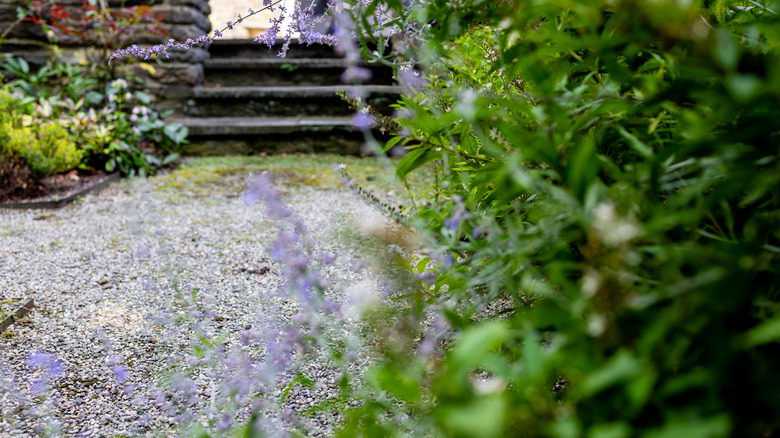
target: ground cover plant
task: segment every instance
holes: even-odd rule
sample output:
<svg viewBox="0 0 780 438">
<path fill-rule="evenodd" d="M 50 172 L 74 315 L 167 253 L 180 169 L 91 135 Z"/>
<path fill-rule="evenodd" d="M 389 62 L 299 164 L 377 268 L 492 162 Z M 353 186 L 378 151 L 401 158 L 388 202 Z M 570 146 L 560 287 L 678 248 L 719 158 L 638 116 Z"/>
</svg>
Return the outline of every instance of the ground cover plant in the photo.
<svg viewBox="0 0 780 438">
<path fill-rule="evenodd" d="M 50 39 L 52 56 L 43 66 L 32 66 L 22 58 L 5 57 L 0 67 L 9 78 L 3 78 L 2 90 L 5 101 L 15 107 L 5 120 L 3 158 L 3 192 L 24 192 L 26 186 L 36 187 L 36 182 L 45 176 L 75 169 L 117 171 L 125 175 L 147 175 L 177 160 L 179 150 L 186 140 L 186 129 L 179 125 L 163 123 L 162 115 L 154 110 L 149 95 L 136 89 L 138 78 L 120 76 L 114 67 L 103 61 L 111 50 L 126 41 L 134 27 L 141 23 L 150 24 L 150 33 L 161 32 L 157 27 L 161 18 L 146 6 L 129 7 L 114 11 L 100 8 L 86 2 L 80 7 L 58 5 L 52 2 L 33 2 L 18 9 L 19 21 L 31 20 L 44 26 Z M 60 42 L 93 45 L 76 55 L 76 59 L 69 59 L 59 46 Z M 28 145 L 20 145 L 15 139 L 30 137 L 40 139 Z"/>
<path fill-rule="evenodd" d="M 312 356 L 327 355 L 331 369 L 339 371 L 340 396 L 298 412 L 283 412 L 288 433 L 307 434 L 304 418 L 318 409 L 336 413 L 336 436 L 556 436 L 565 437 L 684 436 L 773 436 L 778 433 L 780 332 L 778 262 L 780 243 L 779 211 L 780 23 L 778 2 L 723 0 L 707 2 L 655 1 L 387 1 L 339 1 L 330 8 L 338 25 L 334 40 L 354 70 L 360 57 L 396 66 L 399 80 L 409 89 L 388 119 L 363 106 L 355 122 L 366 129 L 378 123 L 396 135 L 379 149 L 402 145 L 409 153 L 392 163 L 401 181 L 426 171 L 432 180 L 426 187 L 407 186 L 411 199 L 401 211 L 379 205 L 416 235 L 416 244 L 405 246 L 396 238 L 378 258 L 386 282 L 385 295 L 360 308 L 359 330 L 344 330 L 344 307 L 329 300 L 329 286 L 321 280 L 330 259 L 311 246 L 307 228 L 265 173 L 249 184 L 242 197 L 249 206 L 261 202 L 280 231 L 271 251 L 286 273 L 286 288 L 302 309 L 279 340 L 260 344 L 249 329 L 230 356 L 219 337 L 201 337 L 192 344 L 200 359 L 185 366 L 163 400 L 185 412 L 193 394 L 188 377 L 198 370 L 219 374 L 225 383 L 202 424 L 185 419 L 182 433 L 198 436 L 263 435 L 267 410 L 281 407 L 289 391 L 314 384 L 304 365 Z M 333 169 L 355 193 L 378 205 L 383 197 L 347 164 Z M 118 56 L 163 53 L 163 47 L 119 52 Z M 352 352 L 367 352 L 369 363 L 357 363 Z M 191 320 L 203 318 L 194 295 Z"/>
</svg>

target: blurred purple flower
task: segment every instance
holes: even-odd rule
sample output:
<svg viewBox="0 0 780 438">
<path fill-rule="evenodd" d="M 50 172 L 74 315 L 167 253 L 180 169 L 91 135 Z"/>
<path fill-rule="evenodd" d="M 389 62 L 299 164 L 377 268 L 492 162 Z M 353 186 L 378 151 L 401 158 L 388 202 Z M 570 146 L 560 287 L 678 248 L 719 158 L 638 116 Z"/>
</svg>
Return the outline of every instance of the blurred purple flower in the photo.
<svg viewBox="0 0 780 438">
<path fill-rule="evenodd" d="M 339 311 L 341 307 L 340 304 L 335 301 L 331 299 L 326 299 L 323 304 L 322 306 L 322 310 L 326 313 L 334 313 Z"/>
<path fill-rule="evenodd" d="M 433 271 L 427 270 L 425 271 L 419 275 L 419 279 L 424 283 L 427 285 L 431 285 L 435 283 L 437 277 L 435 272 Z"/>
<path fill-rule="evenodd" d="M 231 425 L 230 418 L 227 413 L 223 412 L 222 416 L 220 420 L 217 424 L 217 429 L 220 431 L 225 431 L 229 429 L 230 429 Z"/>
<path fill-rule="evenodd" d="M 419 90 L 423 88 L 425 84 L 421 72 L 415 69 L 408 69 L 399 71 L 399 79 L 402 86 L 410 90 Z"/>
<path fill-rule="evenodd" d="M 241 343 L 245 346 L 248 346 L 252 338 L 252 333 L 248 330 L 243 332 L 240 335 L 240 339 Z"/>
<path fill-rule="evenodd" d="M 128 376 L 128 372 L 126 368 L 123 366 L 117 366 L 112 369 L 112 370 L 117 380 L 120 384 L 122 384 L 126 381 Z"/>
<path fill-rule="evenodd" d="M 463 221 L 470 219 L 470 214 L 462 200 L 462 197 L 458 195 L 454 195 L 452 198 L 456 205 L 455 211 L 452 214 L 452 216 L 444 221 L 444 226 L 452 232 L 455 232 Z"/>
<path fill-rule="evenodd" d="M 281 198 L 281 194 L 271 187 L 272 179 L 268 174 L 261 174 L 249 184 L 243 193 L 243 200 L 246 206 L 252 206 L 261 200 L 266 202 L 267 206 L 267 212 L 272 218 L 279 219 L 287 217 L 292 214 L 292 210 L 285 204 Z"/>
<path fill-rule="evenodd" d="M 357 66 L 350 66 L 342 73 L 341 77 L 341 81 L 348 84 L 355 83 L 361 83 L 369 81 L 372 77 L 372 72 L 368 69 L 363 67 Z"/>
<path fill-rule="evenodd" d="M 327 266 L 333 264 L 334 261 L 338 258 L 338 254 L 334 252 L 330 252 L 330 253 L 321 254 L 319 258 L 322 264 Z"/>
<path fill-rule="evenodd" d="M 39 352 L 32 353 L 28 356 L 27 363 L 28 367 L 33 370 L 42 370 L 48 378 L 53 379 L 61 376 L 64 372 L 63 364 L 55 355 L 39 351 Z"/>
<path fill-rule="evenodd" d="M 30 389 L 30 393 L 34 396 L 42 396 L 46 394 L 48 387 L 46 379 L 35 379 L 31 382 Z"/>
<path fill-rule="evenodd" d="M 369 130 L 374 126 L 376 122 L 375 117 L 369 114 L 363 113 L 357 113 L 353 118 L 353 125 L 363 131 Z"/>
</svg>

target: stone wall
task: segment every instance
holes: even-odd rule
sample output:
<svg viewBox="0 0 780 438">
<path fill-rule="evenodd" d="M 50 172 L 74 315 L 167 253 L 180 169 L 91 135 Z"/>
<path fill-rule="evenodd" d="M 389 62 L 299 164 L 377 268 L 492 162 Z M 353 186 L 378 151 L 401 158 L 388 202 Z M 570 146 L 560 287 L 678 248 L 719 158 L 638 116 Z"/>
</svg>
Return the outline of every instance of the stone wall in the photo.
<svg viewBox="0 0 780 438">
<path fill-rule="evenodd" d="M 117 60 L 118 68 L 127 70 L 147 79 L 144 87 L 156 97 L 159 105 L 168 108 L 175 108 L 191 95 L 193 87 L 199 85 L 203 78 L 203 62 L 208 56 L 208 52 L 200 47 L 186 52 L 171 52 L 171 59 L 159 59 L 146 61 L 132 60 L 125 62 Z M 196 38 L 211 31 L 212 27 L 209 18 L 211 10 L 208 0 L 157 0 L 152 8 L 166 14 L 162 27 L 170 35 L 152 35 L 140 25 L 133 39 L 138 45 L 144 46 L 163 43 L 170 38 L 182 41 L 188 38 Z M 51 57 L 47 38 L 41 26 L 28 22 L 23 22 L 15 25 L 6 37 L 6 42 L 0 46 L 0 54 L 7 54 L 25 57 L 32 65 L 41 65 Z M 16 10 L 19 0 L 0 0 L 0 35 L 13 25 L 17 17 Z M 63 38 L 59 43 L 66 60 L 74 61 L 84 59 L 91 50 Z M 141 4 L 148 4 L 148 0 L 106 0 L 109 7 L 130 6 Z M 82 0 L 57 0 L 58 5 L 78 6 L 82 5 Z"/>
</svg>

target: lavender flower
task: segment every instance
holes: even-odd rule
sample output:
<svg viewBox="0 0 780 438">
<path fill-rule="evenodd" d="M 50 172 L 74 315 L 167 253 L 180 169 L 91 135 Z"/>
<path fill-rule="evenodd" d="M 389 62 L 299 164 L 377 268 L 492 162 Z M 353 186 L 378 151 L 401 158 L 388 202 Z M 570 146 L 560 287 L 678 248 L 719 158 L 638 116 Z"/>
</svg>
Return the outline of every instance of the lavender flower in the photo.
<svg viewBox="0 0 780 438">
<path fill-rule="evenodd" d="M 376 118 L 370 114 L 362 113 L 357 113 L 353 118 L 352 122 L 354 126 L 363 131 L 369 130 L 376 125 Z"/>
<path fill-rule="evenodd" d="M 422 76 L 421 72 L 408 66 L 402 66 L 399 70 L 399 79 L 402 86 L 411 91 L 415 91 L 420 90 L 424 87 L 425 83 Z"/>
<path fill-rule="evenodd" d="M 28 368 L 34 371 L 41 371 L 40 377 L 34 379 L 31 383 L 30 391 L 35 396 L 44 396 L 48 389 L 48 382 L 62 376 L 64 372 L 63 364 L 55 355 L 43 352 L 36 352 L 30 354 L 27 359 Z"/>
<path fill-rule="evenodd" d="M 341 81 L 344 83 L 361 83 L 369 81 L 372 77 L 372 72 L 368 69 L 363 67 L 357 66 L 350 66 L 341 74 Z"/>
<path fill-rule="evenodd" d="M 128 377 L 128 373 L 127 369 L 123 366 L 117 366 L 112 368 L 112 370 L 117 380 L 120 384 L 122 384 L 126 381 Z"/>
<path fill-rule="evenodd" d="M 456 205 L 455 211 L 453 212 L 452 216 L 444 221 L 445 228 L 452 232 L 455 232 L 463 221 L 470 219 L 470 214 L 462 200 L 462 197 L 458 195 L 454 195 L 452 198 Z"/>
<path fill-rule="evenodd" d="M 221 418 L 219 422 L 217 424 L 217 429 L 220 431 L 225 431 L 231 428 L 231 423 L 230 418 L 227 413 L 223 413 Z"/>
<path fill-rule="evenodd" d="M 243 193 L 243 200 L 246 206 L 251 206 L 262 200 L 266 202 L 268 215 L 276 219 L 281 219 L 289 216 L 293 213 L 288 206 L 282 201 L 280 193 L 271 188 L 272 180 L 269 174 L 263 173 L 249 184 Z"/>
<path fill-rule="evenodd" d="M 188 38 L 182 44 L 170 38 L 164 45 L 157 45 L 146 48 L 139 47 L 134 44 L 128 48 L 116 50 L 109 55 L 108 63 L 116 59 L 131 58 L 150 59 L 156 56 L 161 56 L 170 57 L 168 50 L 174 49 L 186 51 L 197 45 L 201 47 L 209 45 L 213 40 L 211 36 L 207 34 L 199 36 L 195 39 Z M 273 4 L 271 0 L 263 0 L 264 7 L 257 11 L 249 10 L 249 15 L 245 17 L 239 16 L 237 22 L 241 22 L 246 19 L 254 15 L 267 9 L 273 10 L 273 6 L 278 4 L 283 0 L 276 0 Z M 221 29 L 213 29 L 214 38 L 218 38 L 223 37 L 223 32 L 227 30 L 232 30 L 235 23 L 228 21 L 225 27 Z"/>
</svg>

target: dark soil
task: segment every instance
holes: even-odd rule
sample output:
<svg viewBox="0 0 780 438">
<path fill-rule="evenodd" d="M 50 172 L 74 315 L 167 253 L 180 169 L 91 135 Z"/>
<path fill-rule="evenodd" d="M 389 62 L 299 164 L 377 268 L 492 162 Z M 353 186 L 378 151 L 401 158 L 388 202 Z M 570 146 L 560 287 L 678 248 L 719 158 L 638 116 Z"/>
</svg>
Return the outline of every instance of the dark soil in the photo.
<svg viewBox="0 0 780 438">
<path fill-rule="evenodd" d="M 40 201 L 52 200 L 64 197 L 80 190 L 95 181 L 105 177 L 107 173 L 103 171 L 75 170 L 59 174 L 50 175 L 41 179 L 34 178 L 26 167 L 18 160 L 6 158 L 0 162 L 0 203 L 9 202 L 29 201 L 33 200 Z"/>
</svg>

